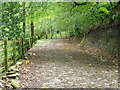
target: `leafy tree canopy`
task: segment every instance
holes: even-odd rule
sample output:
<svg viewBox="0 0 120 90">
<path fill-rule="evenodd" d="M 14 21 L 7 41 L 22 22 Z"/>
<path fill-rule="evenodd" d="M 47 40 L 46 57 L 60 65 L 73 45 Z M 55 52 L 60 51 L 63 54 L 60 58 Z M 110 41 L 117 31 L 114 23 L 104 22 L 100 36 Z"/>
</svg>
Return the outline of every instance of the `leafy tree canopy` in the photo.
<svg viewBox="0 0 120 90">
<path fill-rule="evenodd" d="M 31 35 L 30 27 L 31 27 L 30 21 L 32 20 L 33 24 L 34 31 L 36 35 L 40 35 L 41 33 L 45 33 L 49 36 L 51 34 L 57 33 L 58 31 L 62 33 L 62 32 L 66 32 L 69 36 L 73 35 L 76 36 L 80 36 L 88 32 L 88 28 L 89 28 L 98 24 L 104 23 L 105 22 L 109 22 L 109 21 L 114 19 L 119 20 L 119 11 L 118 10 L 116 15 L 112 14 L 112 11 L 120 4 L 117 2 L 100 2 L 102 3 L 96 2 L 84 2 L 86 3 L 80 2 L 25 2 L 25 4 L 24 6 L 22 1 L 22 3 L 18 2 L 7 2 L 2 4 L 2 26 L 1 24 L 2 32 L 2 36 L 0 37 L 4 37 L 6 36 L 10 38 L 16 37 L 20 37 L 25 33 L 25 36 L 27 37 Z M 26 23 L 24 27 L 25 27 L 25 29 L 26 33 L 24 31 L 23 26 L 23 22 Z M 24 11 L 25 9 L 25 13 Z"/>
</svg>

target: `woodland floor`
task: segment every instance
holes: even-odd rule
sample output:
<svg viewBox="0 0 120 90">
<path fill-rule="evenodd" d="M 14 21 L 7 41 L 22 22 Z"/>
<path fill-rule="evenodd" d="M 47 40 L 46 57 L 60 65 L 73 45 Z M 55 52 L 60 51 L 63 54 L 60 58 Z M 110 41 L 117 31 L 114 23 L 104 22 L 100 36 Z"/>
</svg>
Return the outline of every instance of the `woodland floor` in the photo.
<svg viewBox="0 0 120 90">
<path fill-rule="evenodd" d="M 78 43 L 71 43 L 69 40 L 65 39 L 50 39 L 46 40 L 40 44 L 35 46 L 29 50 L 30 55 L 27 56 L 30 61 L 30 64 L 24 65 L 22 66 L 21 73 L 21 77 L 20 81 L 22 89 L 23 88 L 40 88 L 44 86 L 45 86 L 48 88 L 104 88 L 117 88 L 118 86 L 118 74 L 117 65 L 112 63 L 104 62 L 106 61 L 101 60 L 101 57 L 92 54 L 88 52 L 83 48 L 80 47 Z"/>
</svg>

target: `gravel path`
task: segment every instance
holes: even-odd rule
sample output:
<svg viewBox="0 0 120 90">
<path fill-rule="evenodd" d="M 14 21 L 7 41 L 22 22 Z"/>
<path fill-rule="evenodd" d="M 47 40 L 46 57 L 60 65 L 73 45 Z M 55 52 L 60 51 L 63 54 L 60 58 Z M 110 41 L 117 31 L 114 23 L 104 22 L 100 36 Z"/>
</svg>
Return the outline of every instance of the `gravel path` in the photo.
<svg viewBox="0 0 120 90">
<path fill-rule="evenodd" d="M 52 40 L 47 40 L 41 44 L 35 46 L 28 51 L 32 54 L 28 56 L 28 57 L 30 61 L 30 64 L 26 65 L 23 65 L 21 71 L 21 78 L 20 80 L 22 88 L 40 88 L 44 86 L 45 86 L 48 88 L 104 88 L 118 88 L 118 74 L 117 65 L 113 64 L 114 63 L 103 62 L 100 57 L 95 56 L 87 52 L 83 49 L 80 48 L 78 44 L 74 43 L 70 43 L 68 40 L 64 39 L 50 39 Z"/>
</svg>

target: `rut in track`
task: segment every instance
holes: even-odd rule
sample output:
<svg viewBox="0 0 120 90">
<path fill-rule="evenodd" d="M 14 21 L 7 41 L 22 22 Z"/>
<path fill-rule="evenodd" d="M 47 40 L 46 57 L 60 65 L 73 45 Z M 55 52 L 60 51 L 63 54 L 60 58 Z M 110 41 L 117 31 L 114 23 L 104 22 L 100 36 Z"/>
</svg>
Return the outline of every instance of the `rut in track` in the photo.
<svg viewBox="0 0 120 90">
<path fill-rule="evenodd" d="M 80 48 L 78 44 L 76 43 L 71 43 L 69 40 L 65 39 L 49 39 L 51 40 L 47 40 L 40 44 L 35 46 L 29 50 L 29 53 L 33 53 L 31 55 L 27 56 L 29 58 L 30 62 L 31 63 L 27 65 L 23 65 L 21 71 L 21 78 L 20 80 L 22 88 L 40 88 L 44 86 L 45 86 L 48 88 L 99 88 L 103 87 L 110 88 L 108 87 L 117 88 L 118 86 L 118 73 L 117 66 L 112 64 L 112 63 L 103 62 L 100 57 L 98 57 L 86 52 L 84 49 Z"/>
</svg>

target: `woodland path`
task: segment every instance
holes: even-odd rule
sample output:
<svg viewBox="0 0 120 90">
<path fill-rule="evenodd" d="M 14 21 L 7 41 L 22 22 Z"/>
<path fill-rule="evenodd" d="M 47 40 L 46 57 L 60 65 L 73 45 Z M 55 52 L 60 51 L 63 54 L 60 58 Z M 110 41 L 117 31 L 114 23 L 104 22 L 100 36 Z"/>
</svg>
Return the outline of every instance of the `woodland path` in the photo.
<svg viewBox="0 0 120 90">
<path fill-rule="evenodd" d="M 95 56 L 87 52 L 78 45 L 78 43 L 71 43 L 69 40 L 65 39 L 50 39 L 46 40 L 40 44 L 35 46 L 29 50 L 30 55 L 26 56 L 29 58 L 30 62 L 31 63 L 27 65 L 23 65 L 21 71 L 21 78 L 20 80 L 22 88 L 40 88 L 44 86 L 45 86 L 48 88 L 104 88 L 102 87 L 108 88 L 112 87 L 113 88 L 117 88 L 118 86 L 118 81 L 117 83 L 118 77 L 118 75 L 117 66 L 113 65 L 112 63 L 102 62 L 100 58 L 100 57 Z"/>
</svg>

